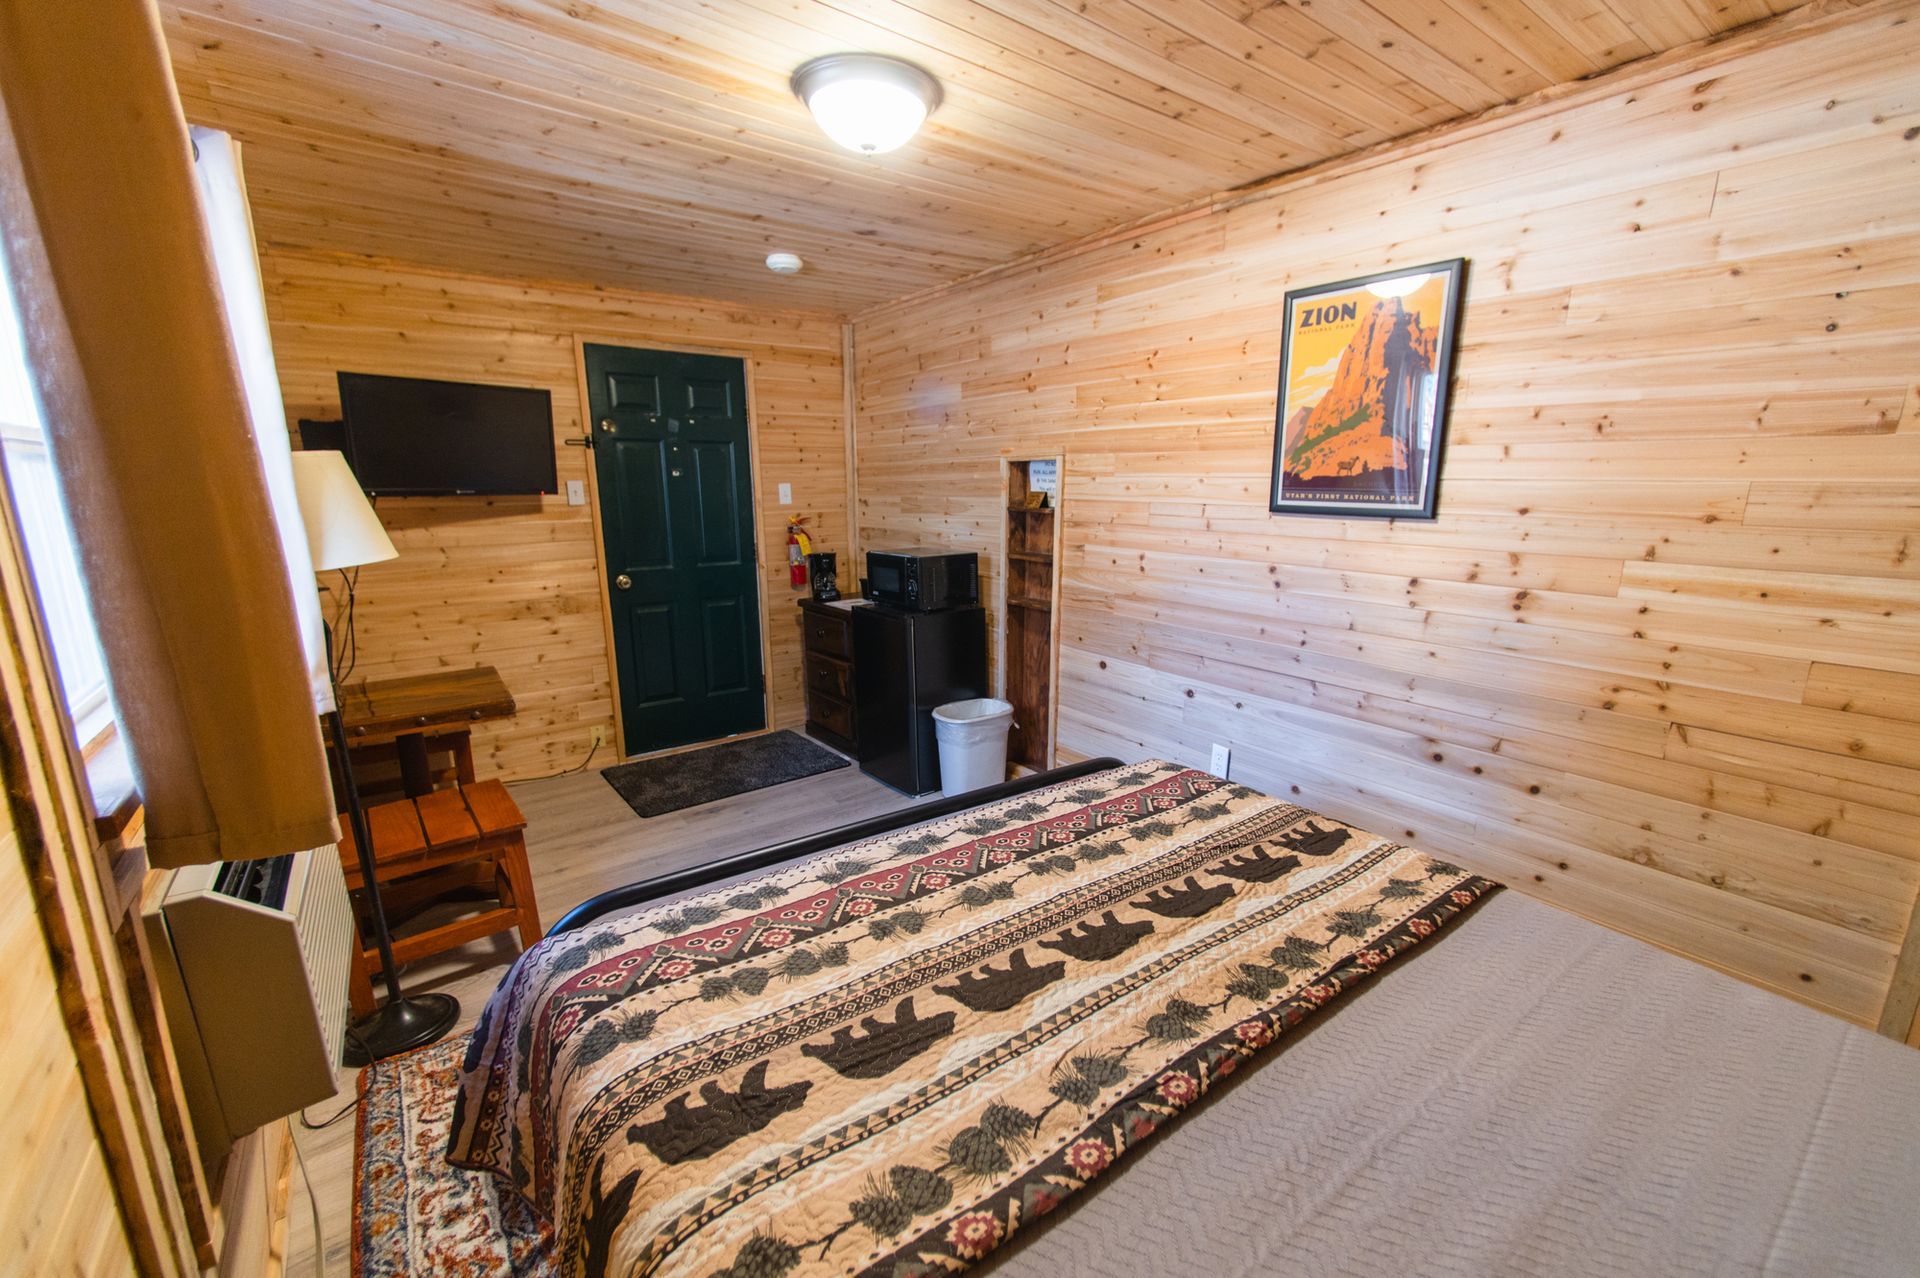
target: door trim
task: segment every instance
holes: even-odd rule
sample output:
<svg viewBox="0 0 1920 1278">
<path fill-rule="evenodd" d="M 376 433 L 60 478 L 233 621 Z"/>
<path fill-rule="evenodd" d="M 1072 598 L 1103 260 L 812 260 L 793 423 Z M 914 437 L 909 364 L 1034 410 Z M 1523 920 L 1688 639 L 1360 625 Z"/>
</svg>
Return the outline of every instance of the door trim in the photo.
<svg viewBox="0 0 1920 1278">
<path fill-rule="evenodd" d="M 769 526 L 763 511 L 759 419 L 755 389 L 755 363 L 751 347 L 666 341 L 574 331 L 573 342 L 580 434 L 591 437 L 593 428 L 585 353 L 586 345 L 612 346 L 633 350 L 715 356 L 742 361 L 748 426 L 749 472 L 753 490 L 756 575 L 759 590 L 762 673 L 763 729 L 636 755 L 627 755 L 618 658 L 614 636 L 597 467 L 587 449 L 587 508 L 591 524 L 606 669 L 612 701 L 613 735 L 609 744 L 613 763 L 698 748 L 720 740 L 759 735 L 776 729 L 771 709 L 773 678 L 768 577 Z"/>
<path fill-rule="evenodd" d="M 1007 509 L 1010 503 L 1012 466 L 1017 462 L 1053 460 L 1057 466 L 1057 485 L 1053 523 L 1049 631 L 1048 737 L 1046 744 L 1046 768 L 1059 767 L 1061 634 L 1064 593 L 1064 536 L 1066 517 L 1064 505 L 1068 459 L 1064 449 L 1056 452 L 1004 452 L 999 459 L 997 567 L 998 580 L 993 597 L 998 609 L 988 643 L 994 662 L 994 696 L 1006 700 L 1007 660 L 1009 621 L 1008 584 L 1011 573 L 1008 566 L 1009 524 Z"/>
</svg>

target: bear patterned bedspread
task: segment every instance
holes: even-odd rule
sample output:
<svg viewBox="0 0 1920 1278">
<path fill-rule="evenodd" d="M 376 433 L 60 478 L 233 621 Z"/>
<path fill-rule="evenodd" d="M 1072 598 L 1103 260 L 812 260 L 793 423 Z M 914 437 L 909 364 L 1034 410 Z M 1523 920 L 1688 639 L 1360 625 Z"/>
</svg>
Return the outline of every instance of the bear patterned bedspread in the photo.
<svg viewBox="0 0 1920 1278">
<path fill-rule="evenodd" d="M 690 901 L 615 917 L 545 941 L 521 956 L 489 1002 L 465 1059 L 450 1151 L 453 1163 L 505 1177 L 549 1223 L 560 1273 L 755 1278 L 850 1272 L 897 1276 L 952 1273 L 984 1258 L 1033 1220 L 1101 1179 L 1221 1080 L 1276 1048 L 1293 1028 L 1450 921 L 1497 885 L 1426 855 L 1204 773 L 1157 760 L 1097 774 L 837 850 Z"/>
</svg>

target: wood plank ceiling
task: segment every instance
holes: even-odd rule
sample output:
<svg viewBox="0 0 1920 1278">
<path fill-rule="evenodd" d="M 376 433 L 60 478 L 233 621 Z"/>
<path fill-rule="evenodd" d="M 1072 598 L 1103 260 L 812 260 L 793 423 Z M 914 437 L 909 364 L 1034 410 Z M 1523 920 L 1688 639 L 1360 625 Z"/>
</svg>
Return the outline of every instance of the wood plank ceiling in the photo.
<svg viewBox="0 0 1920 1278">
<path fill-rule="evenodd" d="M 846 313 L 1219 191 L 1367 146 L 1794 7 L 1788 0 L 161 0 L 185 106 L 191 119 L 229 129 L 243 140 L 259 235 L 271 247 L 362 253 L 494 276 L 555 279 Z M 850 49 L 890 52 L 917 61 L 943 80 L 947 100 L 915 142 L 888 156 L 861 158 L 828 143 L 787 88 L 791 69 L 813 55 Z M 809 269 L 788 280 L 761 265 L 773 249 L 802 253 Z"/>
</svg>

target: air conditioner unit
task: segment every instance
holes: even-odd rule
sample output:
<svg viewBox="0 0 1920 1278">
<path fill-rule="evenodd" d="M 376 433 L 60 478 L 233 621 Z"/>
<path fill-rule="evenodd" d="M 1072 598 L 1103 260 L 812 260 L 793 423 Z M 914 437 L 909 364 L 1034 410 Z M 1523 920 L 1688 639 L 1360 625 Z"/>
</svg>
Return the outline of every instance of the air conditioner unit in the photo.
<svg viewBox="0 0 1920 1278">
<path fill-rule="evenodd" d="M 203 1162 L 212 1171 L 240 1136 L 336 1093 L 334 1066 L 339 1061 L 347 1012 L 347 982 L 354 935 L 350 904 L 337 851 L 330 847 L 255 861 L 184 867 L 158 877 L 141 910 Z"/>
</svg>

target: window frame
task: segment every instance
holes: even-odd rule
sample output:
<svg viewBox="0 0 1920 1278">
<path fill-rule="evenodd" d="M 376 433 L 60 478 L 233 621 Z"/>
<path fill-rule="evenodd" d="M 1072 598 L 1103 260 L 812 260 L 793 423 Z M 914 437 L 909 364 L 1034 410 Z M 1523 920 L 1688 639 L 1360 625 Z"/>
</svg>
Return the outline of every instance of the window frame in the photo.
<svg viewBox="0 0 1920 1278">
<path fill-rule="evenodd" d="M 83 755 L 93 757 L 118 733 L 109 680 L 85 585 L 77 570 L 78 547 L 73 546 L 70 529 L 63 529 L 77 568 L 65 585 L 76 595 L 92 633 L 94 654 L 100 674 L 76 701 L 69 691 L 62 671 L 61 694 Z M 34 560 L 24 525 L 26 517 L 18 488 L 21 462 L 40 463 L 52 474 L 53 459 L 43 426 L 38 422 L 18 422 L 8 415 L 0 415 L 0 451 L 4 452 L 6 471 L 17 519 L 22 523 L 21 533 L 43 626 L 47 629 L 56 664 L 70 662 L 48 617 L 49 603 L 40 578 L 49 567 Z M 57 508 L 61 500 L 56 488 L 51 497 Z M 0 351 L 0 358 L 8 358 L 12 353 Z"/>
</svg>

